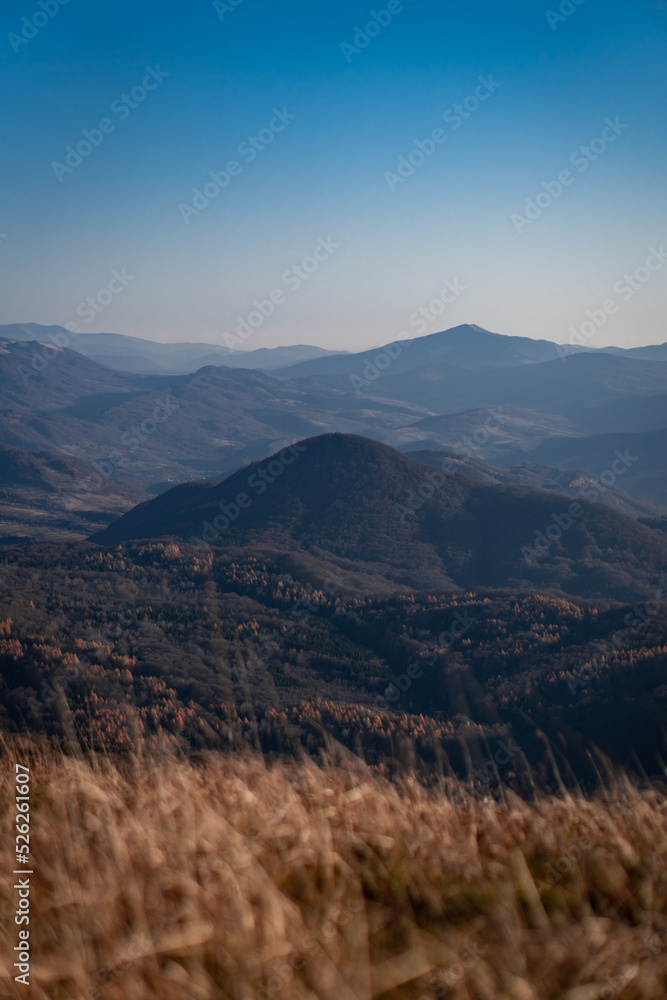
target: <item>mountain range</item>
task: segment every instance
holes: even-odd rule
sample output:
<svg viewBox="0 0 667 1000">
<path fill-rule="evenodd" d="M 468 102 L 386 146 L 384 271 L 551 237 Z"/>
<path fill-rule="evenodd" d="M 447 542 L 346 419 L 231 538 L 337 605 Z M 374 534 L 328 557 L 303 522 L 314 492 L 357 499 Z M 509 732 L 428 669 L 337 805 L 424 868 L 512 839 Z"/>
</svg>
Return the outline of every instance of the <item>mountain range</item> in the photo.
<svg viewBox="0 0 667 1000">
<path fill-rule="evenodd" d="M 214 364 L 183 374 L 149 374 L 114 370 L 68 347 L 21 339 L 0 339 L 0 436 L 6 448 L 64 458 L 80 469 L 76 476 L 64 475 L 36 491 L 29 483 L 4 484 L 11 494 L 0 499 L 0 522 L 6 535 L 20 534 L 21 510 L 34 505 L 41 517 L 31 517 L 29 535 L 38 528 L 82 534 L 174 484 L 203 479 L 219 481 L 249 463 L 263 459 L 288 443 L 332 432 L 365 436 L 405 451 L 454 451 L 475 476 L 474 462 L 493 467 L 483 473 L 489 481 L 571 493 L 570 483 L 592 479 L 597 499 L 633 516 L 661 516 L 667 507 L 667 483 L 663 459 L 667 417 L 667 362 L 642 360 L 632 352 L 580 351 L 564 358 L 550 342 L 501 336 L 471 325 L 413 340 L 398 353 L 385 350 L 321 357 L 272 372 Z M 511 477 L 497 472 L 526 464 L 543 467 Z M 179 345 L 151 345 L 159 352 Z M 618 451 L 629 461 L 619 466 Z M 659 355 L 663 348 L 645 349 Z M 24 485 L 31 497 L 20 495 Z"/>
<path fill-rule="evenodd" d="M 320 358 L 337 353 L 313 346 L 299 345 L 241 352 L 219 345 L 203 343 L 162 343 L 115 333 L 75 333 L 61 326 L 43 326 L 33 323 L 0 325 L 0 338 L 12 339 L 29 342 L 36 341 L 47 345 L 66 346 L 100 364 L 116 370 L 140 374 L 162 374 L 167 375 L 192 373 L 207 365 L 224 365 L 228 367 L 273 370 L 314 358 Z"/>
<path fill-rule="evenodd" d="M 577 353 L 609 353 L 640 360 L 667 361 L 667 344 L 625 349 L 613 347 L 598 349 L 567 345 L 563 347 L 544 340 L 493 334 L 474 324 L 465 324 L 447 331 L 446 339 L 439 333 L 397 341 L 384 347 L 353 354 L 345 351 L 330 351 L 311 345 L 299 345 L 239 352 L 222 345 L 203 343 L 163 343 L 116 333 L 75 333 L 59 325 L 48 326 L 32 323 L 16 323 L 0 326 L 0 338 L 66 346 L 109 368 L 139 374 L 189 374 L 207 365 L 273 370 L 290 368 L 290 375 L 348 376 L 358 374 L 359 366 L 372 365 L 379 352 L 386 350 L 395 361 L 392 372 L 399 373 L 430 364 L 449 363 L 465 367 L 506 367 L 566 358 Z"/>
</svg>

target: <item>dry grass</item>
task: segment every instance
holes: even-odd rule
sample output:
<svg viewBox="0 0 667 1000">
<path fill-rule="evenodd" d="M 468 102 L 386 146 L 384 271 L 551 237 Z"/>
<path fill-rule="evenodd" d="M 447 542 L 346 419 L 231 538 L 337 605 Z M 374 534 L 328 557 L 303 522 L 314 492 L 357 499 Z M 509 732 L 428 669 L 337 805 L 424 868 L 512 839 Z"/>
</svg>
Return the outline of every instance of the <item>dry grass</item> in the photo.
<svg viewBox="0 0 667 1000">
<path fill-rule="evenodd" d="M 4 997 L 146 999 L 366 1000 L 376 996 L 460 1000 L 603 1000 L 659 1000 L 667 995 L 667 799 L 656 790 L 639 792 L 622 782 L 606 800 L 554 799 L 528 804 L 513 798 L 502 804 L 425 791 L 415 784 L 392 786 L 359 767 L 321 770 L 311 763 L 271 766 L 253 757 L 210 755 L 188 761 L 172 758 L 84 759 L 39 753 L 28 748 L 3 753 L 1 766 L 2 827 L 0 995 Z M 32 986 L 15 985 L 11 969 L 18 929 L 14 924 L 14 758 L 15 753 L 32 768 Z"/>
</svg>

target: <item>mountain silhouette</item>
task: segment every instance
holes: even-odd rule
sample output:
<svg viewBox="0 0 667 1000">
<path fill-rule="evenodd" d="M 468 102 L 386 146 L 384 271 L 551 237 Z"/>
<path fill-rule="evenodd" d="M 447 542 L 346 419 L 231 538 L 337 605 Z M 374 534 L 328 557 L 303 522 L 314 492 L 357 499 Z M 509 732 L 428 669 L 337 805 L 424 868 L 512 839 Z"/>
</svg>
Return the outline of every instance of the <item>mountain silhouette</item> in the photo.
<svg viewBox="0 0 667 1000">
<path fill-rule="evenodd" d="M 221 483 L 186 483 L 136 507 L 92 539 L 107 545 L 140 538 L 174 537 L 197 546 L 257 546 L 285 552 L 304 551 L 346 567 L 415 588 L 522 587 L 558 588 L 575 595 L 633 600 L 652 593 L 653 582 L 667 565 L 667 539 L 665 535 L 599 504 L 566 496 L 480 482 L 465 474 L 434 469 L 376 441 L 354 435 L 328 434 L 308 439 L 243 468 Z"/>
</svg>

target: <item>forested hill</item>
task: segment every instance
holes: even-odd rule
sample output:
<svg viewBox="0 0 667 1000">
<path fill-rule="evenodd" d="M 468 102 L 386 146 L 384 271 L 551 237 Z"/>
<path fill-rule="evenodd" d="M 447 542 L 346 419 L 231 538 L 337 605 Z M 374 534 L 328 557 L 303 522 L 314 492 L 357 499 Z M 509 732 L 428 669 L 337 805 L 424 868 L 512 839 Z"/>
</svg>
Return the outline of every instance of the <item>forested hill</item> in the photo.
<svg viewBox="0 0 667 1000">
<path fill-rule="evenodd" d="M 558 495 L 482 483 L 466 475 L 433 469 L 373 440 L 352 435 L 328 434 L 302 441 L 261 462 L 251 464 L 219 484 L 185 483 L 134 509 L 94 537 L 104 545 L 140 538 L 173 537 L 198 545 L 268 545 L 277 550 L 323 553 L 333 560 L 397 584 L 422 587 L 512 586 L 554 588 L 577 595 L 632 600 L 650 596 L 660 573 L 667 567 L 667 538 L 661 533 L 599 504 Z"/>
</svg>

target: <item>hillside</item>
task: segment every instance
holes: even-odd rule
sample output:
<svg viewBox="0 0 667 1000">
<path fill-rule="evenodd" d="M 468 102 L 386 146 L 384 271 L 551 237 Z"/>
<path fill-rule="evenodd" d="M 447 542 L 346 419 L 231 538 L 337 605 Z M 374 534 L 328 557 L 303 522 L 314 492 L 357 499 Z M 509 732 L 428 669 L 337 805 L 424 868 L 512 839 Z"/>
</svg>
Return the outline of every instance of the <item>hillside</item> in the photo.
<svg viewBox="0 0 667 1000">
<path fill-rule="evenodd" d="M 613 485 L 608 485 L 593 474 L 582 470 L 567 471 L 556 467 L 535 462 L 524 462 L 508 468 L 493 466 L 452 450 L 427 449 L 404 452 L 408 457 L 439 469 L 462 472 L 487 484 L 504 484 L 527 490 L 543 490 L 574 498 L 583 498 L 593 499 L 626 515 L 635 518 L 649 517 L 659 518 L 667 514 L 667 507 L 637 498 Z M 617 477 L 620 483 L 623 477 Z"/>
<path fill-rule="evenodd" d="M 543 441 L 555 436 L 564 439 L 578 436 L 582 431 L 579 425 L 566 417 L 531 409 L 523 409 L 510 403 L 495 406 L 423 417 L 394 432 L 388 442 L 403 451 L 413 451 L 418 448 L 432 449 L 436 447 L 450 448 L 469 457 L 492 463 L 511 449 L 513 454 L 531 450 Z"/>
<path fill-rule="evenodd" d="M 656 577 L 667 565 L 667 538 L 606 507 L 582 500 L 574 518 L 568 512 L 572 499 L 481 483 L 461 474 L 445 475 L 371 439 L 335 434 L 309 439 L 262 462 L 251 464 L 219 484 L 203 483 L 184 484 L 138 507 L 94 537 L 105 545 L 135 539 L 173 536 L 197 544 L 268 545 L 279 550 L 325 553 L 341 566 L 353 566 L 401 584 L 420 587 L 522 586 L 559 587 L 569 593 L 631 600 L 648 594 Z M 557 536 L 541 554 L 532 546 L 540 532 Z M 555 517 L 564 528 L 551 529 Z"/>
<path fill-rule="evenodd" d="M 30 451 L 59 450 L 76 461 L 108 463 L 113 458 L 113 475 L 122 484 L 141 485 L 229 474 L 253 459 L 264 457 L 282 443 L 329 430 L 382 435 L 429 411 L 401 403 L 378 403 L 369 409 L 367 401 L 341 391 L 315 392 L 279 376 L 257 371 L 208 366 L 191 375 L 166 376 L 129 374 L 112 371 L 69 349 L 50 350 L 44 363 L 44 345 L 0 340 L 0 437 L 6 445 Z M 32 366 L 35 356 L 39 362 L 37 370 Z"/>
<path fill-rule="evenodd" d="M 143 389 L 147 391 L 159 383 L 148 376 L 135 376 L 111 371 L 67 348 L 59 348 L 47 343 L 0 339 L 0 411 L 37 412 L 54 407 L 60 409 L 86 398 L 91 399 L 100 392 L 108 399 L 120 400 Z"/>
<path fill-rule="evenodd" d="M 665 575 L 646 599 L 631 605 L 516 589 L 414 590 L 302 551 L 285 553 L 257 548 L 195 549 L 186 544 L 155 540 L 105 548 L 88 543 L 46 542 L 7 547 L 0 567 L 0 723 L 2 730 L 127 751 L 137 742 L 170 748 L 259 749 L 271 755 L 318 755 L 335 741 L 391 774 L 408 765 L 427 783 L 435 781 L 443 764 L 478 788 L 497 785 L 499 773 L 482 769 L 499 740 L 513 739 L 523 750 L 502 768 L 502 780 L 522 794 L 530 794 L 534 780 L 552 789 L 558 786 L 543 737 L 548 739 L 565 779 L 594 787 L 599 780 L 593 762 L 601 752 L 621 767 L 661 774 L 667 728 Z"/>
<path fill-rule="evenodd" d="M 47 489 L 56 489 L 63 479 L 70 481 L 78 475 L 83 474 L 84 468 L 66 457 L 46 452 L 30 453 L 0 445 L 0 488 L 15 487 L 31 487 Z"/>
<path fill-rule="evenodd" d="M 644 360 L 648 360 L 663 361 L 667 360 L 667 343 L 656 345 L 650 345 L 632 348 L 626 348 L 608 347 L 603 349 L 605 353 L 622 354 L 627 356 Z"/>
<path fill-rule="evenodd" d="M 628 455 L 631 461 L 617 481 L 624 491 L 659 504 L 667 504 L 667 469 L 665 459 L 667 455 L 667 428 L 658 430 L 633 433 L 620 432 L 580 436 L 574 439 L 556 436 L 537 442 L 526 457 L 533 461 L 555 465 L 567 470 L 585 468 L 598 475 L 608 469 L 616 452 Z M 503 465 L 516 459 L 516 449 L 507 446 L 497 454 Z"/>
<path fill-rule="evenodd" d="M 0 445 L 0 538 L 3 544 L 29 539 L 66 537 L 82 539 L 108 522 L 109 518 L 118 516 L 144 499 L 151 490 L 100 475 L 95 467 L 84 461 L 72 459 L 65 453 L 47 451 L 31 452 Z M 86 484 L 99 484 L 103 488 L 93 493 L 86 488 Z"/>
<path fill-rule="evenodd" d="M 488 368 L 473 369 L 447 364 L 424 365 L 403 373 L 390 366 L 376 379 L 363 388 L 365 398 L 376 396 L 421 404 L 440 414 L 455 414 L 463 411 L 511 404 L 517 407 L 566 418 L 586 428 L 587 434 L 612 430 L 641 431 L 663 428 L 667 419 L 667 361 L 646 361 L 607 354 L 582 352 L 566 359 L 498 369 Z"/>
</svg>

